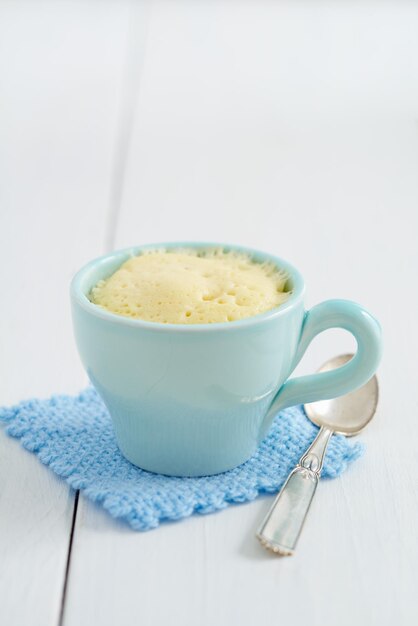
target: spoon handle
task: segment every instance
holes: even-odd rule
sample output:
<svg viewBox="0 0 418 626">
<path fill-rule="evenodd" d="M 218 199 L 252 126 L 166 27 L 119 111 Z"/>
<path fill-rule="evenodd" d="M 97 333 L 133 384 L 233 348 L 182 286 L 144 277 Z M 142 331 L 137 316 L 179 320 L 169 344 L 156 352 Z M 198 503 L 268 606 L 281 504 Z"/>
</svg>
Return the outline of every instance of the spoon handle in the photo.
<svg viewBox="0 0 418 626">
<path fill-rule="evenodd" d="M 293 554 L 319 480 L 328 443 L 333 432 L 325 427 L 321 427 L 314 441 L 302 457 L 298 464 L 288 477 L 257 533 L 257 537 L 265 547 L 282 556 L 288 556 Z"/>
</svg>

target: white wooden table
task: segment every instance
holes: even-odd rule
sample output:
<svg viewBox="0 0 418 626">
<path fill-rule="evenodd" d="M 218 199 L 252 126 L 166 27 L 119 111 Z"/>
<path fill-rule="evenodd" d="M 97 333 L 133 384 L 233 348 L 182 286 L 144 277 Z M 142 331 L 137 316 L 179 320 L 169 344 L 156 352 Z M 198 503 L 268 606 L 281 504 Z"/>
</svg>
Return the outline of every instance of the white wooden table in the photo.
<svg viewBox="0 0 418 626">
<path fill-rule="evenodd" d="M 277 253 L 293 262 L 306 276 L 309 306 L 331 296 L 359 300 L 383 322 L 386 352 L 379 372 L 381 399 L 376 420 L 362 436 L 368 453 L 339 479 L 322 483 L 295 558 L 277 559 L 260 550 L 253 533 L 272 500 L 268 497 L 209 516 L 198 516 L 146 533 L 135 533 L 74 492 L 0 430 L 0 624 L 7 626 L 163 626 L 251 626 L 255 624 L 330 625 L 410 625 L 418 620 L 417 461 L 418 410 L 417 393 L 418 79 L 418 3 L 408 2 L 156 1 L 0 2 L 1 318 L 0 404 L 10 404 L 26 397 L 77 391 L 87 383 L 73 343 L 67 288 L 72 275 L 84 262 L 110 249 L 145 242 L 194 239 L 242 243 Z M 299 370 L 310 372 L 328 357 L 353 348 L 351 338 L 335 330 L 315 341 Z"/>
</svg>

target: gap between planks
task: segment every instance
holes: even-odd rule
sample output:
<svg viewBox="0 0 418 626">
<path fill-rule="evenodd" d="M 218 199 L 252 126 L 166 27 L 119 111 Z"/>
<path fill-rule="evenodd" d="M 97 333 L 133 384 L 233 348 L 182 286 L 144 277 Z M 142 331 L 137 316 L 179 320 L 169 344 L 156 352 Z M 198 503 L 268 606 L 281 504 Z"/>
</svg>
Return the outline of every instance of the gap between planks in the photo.
<svg viewBox="0 0 418 626">
<path fill-rule="evenodd" d="M 130 7 L 130 16 L 127 43 L 126 60 L 121 90 L 121 106 L 119 116 L 119 122 L 116 134 L 113 163 L 109 194 L 109 205 L 107 213 L 107 226 L 105 231 L 104 254 L 111 252 L 115 244 L 117 227 L 121 210 L 124 183 L 130 148 L 140 87 L 140 80 L 145 54 L 149 20 L 150 0 L 140 3 L 133 0 Z M 73 550 L 80 491 L 78 489 L 75 493 L 72 521 L 68 546 L 66 565 L 61 599 L 59 616 L 57 626 L 64 626 L 66 601 L 71 568 L 71 559 Z"/>
<path fill-rule="evenodd" d="M 73 544 L 75 529 L 78 508 L 79 496 L 79 492 L 78 489 L 75 493 L 72 520 L 68 547 L 67 556 L 62 593 L 58 623 L 58 626 L 62 626 L 63 624 L 65 605 L 68 584 L 69 576 L 69 572 L 71 563 L 71 559 Z"/>
</svg>

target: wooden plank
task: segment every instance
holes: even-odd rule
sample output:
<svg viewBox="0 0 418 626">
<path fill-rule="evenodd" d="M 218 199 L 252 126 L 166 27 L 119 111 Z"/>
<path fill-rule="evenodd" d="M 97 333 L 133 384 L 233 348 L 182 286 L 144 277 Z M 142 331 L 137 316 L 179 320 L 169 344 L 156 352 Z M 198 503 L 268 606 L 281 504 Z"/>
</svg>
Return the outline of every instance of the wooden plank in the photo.
<svg viewBox="0 0 418 626">
<path fill-rule="evenodd" d="M 0 233 L 2 260 L 2 302 L 0 336 L 2 358 L 0 404 L 10 404 L 31 396 L 45 396 L 53 392 L 74 392 L 87 383 L 75 349 L 70 319 L 68 289 L 71 276 L 83 263 L 104 250 L 115 142 L 119 115 L 119 90 L 125 63 L 128 20 L 127 3 L 2 3 L 0 7 L 0 62 L 1 118 L 0 167 L 2 179 L 0 187 L 1 215 Z M 75 497 L 68 486 L 0 430 L 0 623 L 5 624 L 57 626 L 59 619 Z"/>
<path fill-rule="evenodd" d="M 58 479 L 31 454 L 22 450 L 19 443 L 10 439 L 0 430 L 0 560 L 0 594 L 1 600 L 0 615 L 3 624 L 57 624 L 63 587 L 74 500 L 73 495 L 65 484 Z"/>
<path fill-rule="evenodd" d="M 116 242 L 119 247 L 141 242 L 192 239 L 240 242 L 273 251 L 296 263 L 308 282 L 308 306 L 328 297 L 350 297 L 365 303 L 381 319 L 385 333 L 385 358 L 380 370 L 381 400 L 376 421 L 363 436 L 368 454 L 340 479 L 322 484 L 297 554 L 293 559 L 275 559 L 260 550 L 253 533 L 272 499 L 267 498 L 211 516 L 197 517 L 144 534 L 133 533 L 81 497 L 77 520 L 64 626 L 88 626 L 93 623 L 153 626 L 169 623 L 203 626 L 264 623 L 321 624 L 325 623 L 385 625 L 414 622 L 418 612 L 412 588 L 418 553 L 414 521 L 418 512 L 409 477 L 417 471 L 415 375 L 409 348 L 417 339 L 415 319 L 417 292 L 411 289 L 417 262 L 416 227 L 418 141 L 414 117 L 418 100 L 417 7 L 402 3 L 385 4 L 377 12 L 373 3 L 334 6 L 293 3 L 159 2 L 153 4 Z M 331 333 L 315 342 L 300 370 L 310 371 L 328 356 L 352 347 L 346 337 Z M 402 309 L 402 329 L 396 325 L 396 294 L 408 302 Z"/>
</svg>

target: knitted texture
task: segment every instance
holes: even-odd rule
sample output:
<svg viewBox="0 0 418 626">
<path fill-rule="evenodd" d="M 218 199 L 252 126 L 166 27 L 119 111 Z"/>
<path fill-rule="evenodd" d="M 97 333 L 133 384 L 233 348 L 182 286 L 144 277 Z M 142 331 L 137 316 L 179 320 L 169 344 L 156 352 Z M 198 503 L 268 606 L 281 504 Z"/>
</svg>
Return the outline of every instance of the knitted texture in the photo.
<svg viewBox="0 0 418 626">
<path fill-rule="evenodd" d="M 89 388 L 76 397 L 60 395 L 44 400 L 31 399 L 10 408 L 0 409 L 0 421 L 5 421 L 7 434 L 19 439 L 24 447 L 37 455 L 41 462 L 48 466 L 75 489 L 81 490 L 86 497 L 102 505 L 113 517 L 123 519 L 135 530 L 146 530 L 156 528 L 162 520 L 176 520 L 198 513 L 203 514 L 215 512 L 233 504 L 254 500 L 260 493 L 277 493 L 288 474 L 317 433 L 317 428 L 309 422 L 300 406 L 287 409 L 278 414 L 267 436 L 251 459 L 244 464 L 226 473 L 200 478 L 178 478 L 149 473 L 134 466 L 122 456 L 117 446 L 109 414 L 95 390 Z M 323 470 L 323 477 L 336 477 L 346 469 L 347 464 L 359 457 L 362 451 L 361 443 L 352 443 L 341 436 L 334 436 L 330 443 Z"/>
</svg>

